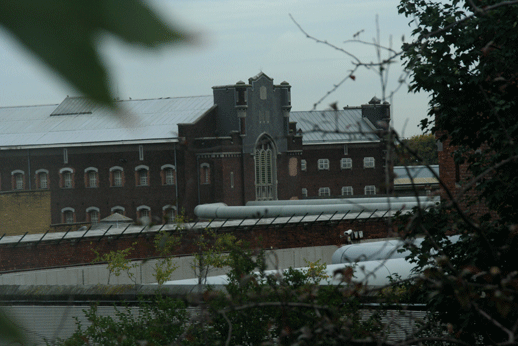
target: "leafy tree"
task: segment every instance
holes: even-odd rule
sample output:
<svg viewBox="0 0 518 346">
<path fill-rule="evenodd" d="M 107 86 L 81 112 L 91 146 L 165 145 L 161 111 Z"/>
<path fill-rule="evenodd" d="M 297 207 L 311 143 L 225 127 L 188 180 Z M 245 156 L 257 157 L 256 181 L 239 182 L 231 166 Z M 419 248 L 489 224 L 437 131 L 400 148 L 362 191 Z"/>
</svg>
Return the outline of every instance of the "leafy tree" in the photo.
<svg viewBox="0 0 518 346">
<path fill-rule="evenodd" d="M 92 262 L 92 263 L 107 262 L 108 272 L 109 272 L 107 284 L 110 284 L 110 279 L 112 274 L 118 277 L 124 272 L 126 273 L 129 279 L 136 283 L 135 274 L 131 270 L 138 267 L 138 263 L 133 263 L 129 256 L 134 249 L 134 247 L 132 246 L 125 249 L 119 250 L 113 250 L 109 252 L 102 255 L 95 249 L 92 250 L 96 256 Z M 134 242 L 133 245 L 137 245 Z"/>
<path fill-rule="evenodd" d="M 438 164 L 438 158 L 437 145 L 435 137 L 433 134 L 422 134 L 420 135 L 416 135 L 404 140 L 395 147 L 394 166 L 400 166 L 405 165 L 409 166 L 414 165 L 434 165 Z"/>
<path fill-rule="evenodd" d="M 152 10 L 139 0 L 93 0 L 89 1 L 73 0 L 54 0 L 42 1 L 20 0 L 9 0 L 0 2 L 0 26 L 11 32 L 19 41 L 66 81 L 83 94 L 103 104 L 112 105 L 114 99 L 110 90 L 108 74 L 99 54 L 100 35 L 111 34 L 128 43 L 149 47 L 156 47 L 162 44 L 185 40 L 188 36 L 180 30 L 164 23 Z"/>
<path fill-rule="evenodd" d="M 518 123 L 516 119 L 518 108 L 518 61 L 517 30 L 518 6 L 516 1 L 489 0 L 485 1 L 455 0 L 437 2 L 402 0 L 398 9 L 417 27 L 412 31 L 415 41 L 404 46 L 404 58 L 411 73 L 411 90 L 431 93 L 429 117 L 421 122 L 423 129 L 438 135 L 445 145 L 453 145 L 455 162 L 459 165 L 464 163 L 471 178 L 460 182 L 459 191 L 449 191 L 448 200 L 437 209 L 427 213 L 420 211 L 407 217 L 400 229 L 407 236 L 423 234 L 428 237 L 421 248 L 413 248 L 413 258 L 418 262 L 425 275 L 422 283 L 423 293 L 428 299 L 428 306 L 459 343 L 493 345 L 515 343 L 517 334 L 518 306 L 516 302 L 518 297 L 518 263 L 516 223 L 518 212 L 514 203 L 518 196 L 518 179 L 515 173 L 518 169 Z M 468 211 L 478 203 L 487 206 L 488 213 L 481 215 Z M 455 233 L 462 234 L 458 243 L 452 245 L 445 235 Z"/>
</svg>

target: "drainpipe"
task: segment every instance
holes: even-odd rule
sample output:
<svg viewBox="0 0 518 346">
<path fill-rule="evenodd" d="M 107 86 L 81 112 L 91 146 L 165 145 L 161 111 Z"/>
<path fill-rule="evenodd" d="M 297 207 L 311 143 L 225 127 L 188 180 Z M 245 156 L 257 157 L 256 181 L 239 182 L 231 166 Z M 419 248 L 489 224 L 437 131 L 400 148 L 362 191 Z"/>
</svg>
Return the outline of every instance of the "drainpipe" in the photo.
<svg viewBox="0 0 518 346">
<path fill-rule="evenodd" d="M 201 203 L 201 199 L 200 184 L 200 178 L 199 161 L 199 157 L 200 156 L 196 155 L 196 164 L 197 178 L 198 196 L 198 205 L 202 204 Z"/>
<path fill-rule="evenodd" d="M 242 156 L 241 160 L 242 166 L 242 203 L 240 203 L 244 206 L 246 202 L 245 195 L 245 164 L 244 162 L 245 154 L 243 142 L 242 140 L 241 150 L 242 148 Z"/>
<path fill-rule="evenodd" d="M 178 216 L 179 210 L 179 204 L 178 199 L 179 195 L 178 190 L 178 182 L 179 170 L 177 164 L 177 147 L 175 142 L 174 147 L 174 155 L 175 175 L 175 184 L 176 204 L 176 213 Z"/>
<path fill-rule="evenodd" d="M 31 177 L 31 168 L 30 153 L 30 149 L 27 149 L 28 167 L 28 174 L 27 176 L 29 184 L 29 190 L 32 190 Z"/>
</svg>

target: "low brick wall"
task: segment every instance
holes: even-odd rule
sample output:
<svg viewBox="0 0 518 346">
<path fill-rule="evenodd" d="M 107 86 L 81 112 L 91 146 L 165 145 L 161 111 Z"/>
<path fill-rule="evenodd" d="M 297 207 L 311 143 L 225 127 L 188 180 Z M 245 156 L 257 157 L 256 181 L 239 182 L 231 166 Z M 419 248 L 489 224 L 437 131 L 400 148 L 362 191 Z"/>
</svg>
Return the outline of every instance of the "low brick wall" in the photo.
<svg viewBox="0 0 518 346">
<path fill-rule="evenodd" d="M 158 257 L 154 244 L 155 233 L 143 233 L 139 236 L 129 235 L 78 239 L 80 238 L 34 242 L 25 242 L 5 244 L 0 244 L 0 272 L 86 264 L 90 264 L 96 256 L 94 250 L 101 254 L 116 250 L 121 250 L 133 246 L 135 250 L 129 255 L 133 259 L 141 259 Z M 392 235 L 387 226 L 387 218 L 372 218 L 367 220 L 345 220 L 341 222 L 306 222 L 272 226 L 262 225 L 241 228 L 231 227 L 219 228 L 218 232 L 232 232 L 237 238 L 249 243 L 252 248 L 279 249 L 288 248 L 333 245 L 341 246 L 343 239 L 339 237 L 345 230 L 352 229 L 356 231 L 363 231 L 364 238 L 369 239 L 384 238 Z M 200 230 L 190 230 L 182 233 L 181 244 L 177 247 L 172 255 L 188 255 L 198 252 L 197 241 Z"/>
</svg>

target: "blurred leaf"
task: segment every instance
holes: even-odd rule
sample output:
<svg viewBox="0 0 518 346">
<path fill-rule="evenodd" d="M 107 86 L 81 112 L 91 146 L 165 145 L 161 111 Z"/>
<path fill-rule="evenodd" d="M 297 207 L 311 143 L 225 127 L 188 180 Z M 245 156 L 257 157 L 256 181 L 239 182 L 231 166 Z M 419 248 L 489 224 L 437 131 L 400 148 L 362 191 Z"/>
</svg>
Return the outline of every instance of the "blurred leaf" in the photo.
<svg viewBox="0 0 518 346">
<path fill-rule="evenodd" d="M 113 106 L 113 96 L 110 91 L 106 69 L 101 61 L 98 50 L 101 34 L 112 34 L 129 43 L 152 47 L 164 43 L 185 40 L 187 35 L 176 29 L 168 26 L 156 16 L 152 10 L 139 0 L 92 0 L 88 1 L 74 0 L 50 0 L 44 1 L 22 0 L 8 0 L 0 2 L 0 25 L 10 31 L 17 39 L 64 79 L 85 95 L 103 104 Z"/>
<path fill-rule="evenodd" d="M 7 340 L 18 341 L 23 344 L 24 337 L 20 330 L 12 320 L 6 316 L 2 310 L 0 310 L 0 340 Z"/>
</svg>

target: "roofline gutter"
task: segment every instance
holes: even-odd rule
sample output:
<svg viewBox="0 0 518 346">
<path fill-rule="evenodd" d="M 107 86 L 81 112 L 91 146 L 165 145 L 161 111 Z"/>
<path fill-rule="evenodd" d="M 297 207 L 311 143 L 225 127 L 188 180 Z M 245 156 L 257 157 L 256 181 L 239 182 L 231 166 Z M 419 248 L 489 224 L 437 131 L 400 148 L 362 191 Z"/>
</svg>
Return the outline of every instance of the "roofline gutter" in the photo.
<svg viewBox="0 0 518 346">
<path fill-rule="evenodd" d="M 314 143 L 303 143 L 304 147 L 306 145 L 320 145 L 339 144 L 361 144 L 378 143 L 382 141 L 380 140 L 360 141 L 347 141 L 343 140 L 345 141 L 322 142 Z"/>
<path fill-rule="evenodd" d="M 127 145 L 138 144 L 145 144 L 176 143 L 180 142 L 178 138 L 167 138 L 163 139 L 145 140 L 141 140 L 127 141 L 129 140 L 106 142 L 84 143 L 61 143 L 45 145 L 38 145 L 16 146 L 0 146 L 0 151 L 5 150 L 15 150 L 36 149 L 57 148 L 68 147 L 66 148 L 75 147 L 82 147 L 105 146 Z"/>
</svg>

